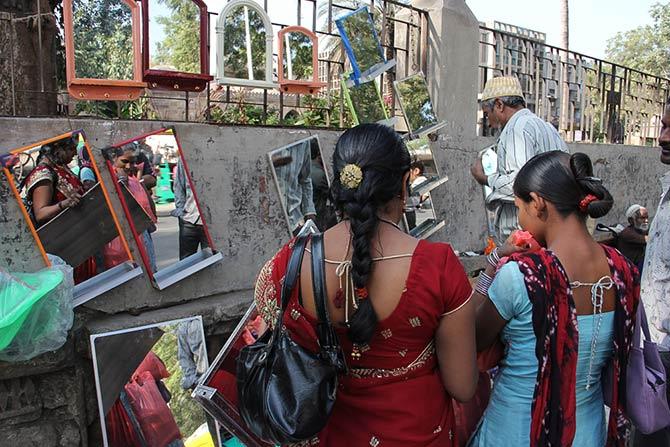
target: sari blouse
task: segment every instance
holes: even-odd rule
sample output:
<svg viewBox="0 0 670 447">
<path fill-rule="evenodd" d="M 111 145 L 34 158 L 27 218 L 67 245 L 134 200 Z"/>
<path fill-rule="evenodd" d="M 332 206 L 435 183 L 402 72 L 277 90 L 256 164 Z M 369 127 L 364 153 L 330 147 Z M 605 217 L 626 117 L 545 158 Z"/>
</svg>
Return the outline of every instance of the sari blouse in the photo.
<svg viewBox="0 0 670 447">
<path fill-rule="evenodd" d="M 346 327 L 335 326 L 349 369 L 348 374 L 340 376 L 336 403 L 327 425 L 317 438 L 301 444 L 306 445 L 339 446 L 345 445 L 368 446 L 452 446 L 454 417 L 450 399 L 441 380 L 433 341 L 442 315 L 456 311 L 466 303 L 471 295 L 471 287 L 464 270 L 450 246 L 443 243 L 432 243 L 421 240 L 413 253 L 404 291 L 396 307 L 388 317 L 380 321 L 370 342 L 359 346 L 360 358 L 355 360 L 351 355 L 354 346 L 346 335 Z M 281 288 L 293 242 L 280 250 L 261 270 L 256 284 L 255 301 L 260 313 L 269 325 L 273 325 L 279 312 Z M 283 317 L 283 323 L 294 341 L 312 351 L 317 352 L 316 320 L 299 304 L 299 286 L 294 289 Z"/>
</svg>

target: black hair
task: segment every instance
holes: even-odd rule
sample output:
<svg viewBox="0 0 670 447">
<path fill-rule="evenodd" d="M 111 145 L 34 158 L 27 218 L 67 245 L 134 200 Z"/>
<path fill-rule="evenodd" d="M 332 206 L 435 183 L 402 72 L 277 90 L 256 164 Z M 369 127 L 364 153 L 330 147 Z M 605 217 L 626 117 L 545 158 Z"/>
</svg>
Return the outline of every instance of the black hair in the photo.
<svg viewBox="0 0 670 447">
<path fill-rule="evenodd" d="M 410 155 L 400 135 L 389 127 L 378 124 L 361 124 L 344 132 L 337 141 L 333 158 L 333 166 L 334 178 L 331 192 L 337 209 L 349 219 L 351 227 L 353 252 L 352 257 L 352 277 L 355 288 L 366 287 L 372 267 L 371 239 L 379 223 L 377 211 L 402 193 L 403 175 L 409 171 L 411 160 Z M 348 335 L 353 343 L 365 343 L 370 340 L 376 328 L 378 319 L 369 297 L 358 302 L 358 309 L 350 316 Z M 352 163 L 361 169 L 363 176 L 361 183 L 355 188 L 348 188 L 341 183 L 340 174 L 344 167 Z"/>
<path fill-rule="evenodd" d="M 105 150 L 112 161 L 116 158 L 121 156 L 127 152 L 133 152 L 133 154 L 136 154 L 138 148 L 131 143 L 126 145 L 120 146 L 115 146 L 109 147 Z"/>
<path fill-rule="evenodd" d="M 425 170 L 425 166 L 422 160 L 416 160 L 411 163 L 411 169 L 419 169 L 420 173 L 423 174 Z"/>
<path fill-rule="evenodd" d="M 559 213 L 564 217 L 573 214 L 578 214 L 586 218 L 587 215 L 593 218 L 599 218 L 605 216 L 611 209 L 613 205 L 613 198 L 600 179 L 594 177 L 592 163 L 588 155 L 581 153 L 570 154 L 559 151 L 551 151 L 537 155 L 527 162 L 518 172 L 513 188 L 515 196 L 526 202 L 531 201 L 530 193 L 534 192 L 553 204 Z M 580 204 L 587 195 L 594 195 L 597 199 L 589 204 L 585 212 L 580 209 Z"/>
<path fill-rule="evenodd" d="M 318 140 L 315 138 L 310 138 L 309 142 L 310 146 L 311 160 L 315 160 L 317 158 L 321 155 L 318 143 Z"/>
</svg>

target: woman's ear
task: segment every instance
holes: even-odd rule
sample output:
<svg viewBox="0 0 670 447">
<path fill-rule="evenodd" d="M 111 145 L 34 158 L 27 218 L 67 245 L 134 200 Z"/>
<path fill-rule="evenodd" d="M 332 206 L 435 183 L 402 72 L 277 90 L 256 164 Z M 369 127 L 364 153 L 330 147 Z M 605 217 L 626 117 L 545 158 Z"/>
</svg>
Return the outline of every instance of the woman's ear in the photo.
<svg viewBox="0 0 670 447">
<path fill-rule="evenodd" d="M 540 196 L 534 192 L 530 192 L 531 202 L 531 206 L 535 213 L 537 218 L 544 220 L 547 215 L 547 204 L 544 198 Z"/>
</svg>

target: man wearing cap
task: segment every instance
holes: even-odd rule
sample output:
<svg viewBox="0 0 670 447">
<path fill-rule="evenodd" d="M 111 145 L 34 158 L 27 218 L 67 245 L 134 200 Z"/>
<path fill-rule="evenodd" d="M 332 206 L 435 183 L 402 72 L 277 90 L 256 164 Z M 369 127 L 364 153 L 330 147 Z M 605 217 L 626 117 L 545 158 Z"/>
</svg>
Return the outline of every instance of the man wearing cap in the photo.
<svg viewBox="0 0 670 447">
<path fill-rule="evenodd" d="M 649 221 L 649 217 L 647 209 L 638 204 L 635 204 L 630 206 L 626 212 L 626 217 L 629 224 L 617 237 L 617 249 L 629 259 L 641 270 L 643 265 L 648 236 Z"/>
<path fill-rule="evenodd" d="M 488 176 L 484 173 L 481 158 L 477 158 L 471 169 L 473 177 L 482 185 L 490 187 L 493 192 L 486 197 L 486 206 L 495 211 L 495 228 L 499 244 L 503 243 L 512 232 L 518 228 L 518 214 L 514 203 L 513 184 L 518 172 L 525 163 L 537 154 L 554 150 L 568 151 L 566 144 L 552 125 L 544 121 L 527 109 L 520 83 L 516 77 L 496 77 L 487 81 L 481 99 L 482 110 L 490 126 L 501 130 L 496 144 L 497 160 L 497 172 Z"/>
</svg>

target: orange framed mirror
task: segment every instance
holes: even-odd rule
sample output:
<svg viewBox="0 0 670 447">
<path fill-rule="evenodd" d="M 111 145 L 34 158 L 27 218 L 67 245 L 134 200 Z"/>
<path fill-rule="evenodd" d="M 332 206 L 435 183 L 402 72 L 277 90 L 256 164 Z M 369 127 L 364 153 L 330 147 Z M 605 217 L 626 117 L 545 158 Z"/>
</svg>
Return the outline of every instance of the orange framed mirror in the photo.
<svg viewBox="0 0 670 447">
<path fill-rule="evenodd" d="M 278 78 L 280 86 L 280 90 L 286 93 L 313 94 L 326 85 L 325 81 L 321 83 L 318 78 L 318 38 L 315 33 L 301 26 L 288 26 L 278 31 Z"/>
</svg>

